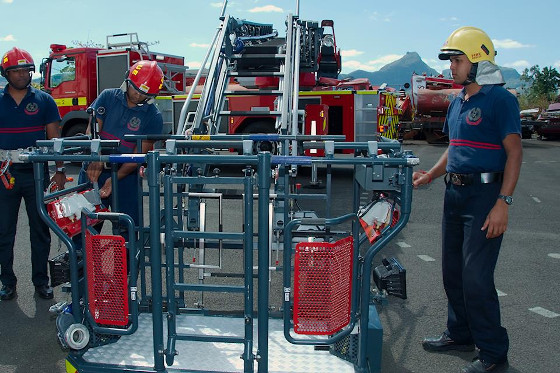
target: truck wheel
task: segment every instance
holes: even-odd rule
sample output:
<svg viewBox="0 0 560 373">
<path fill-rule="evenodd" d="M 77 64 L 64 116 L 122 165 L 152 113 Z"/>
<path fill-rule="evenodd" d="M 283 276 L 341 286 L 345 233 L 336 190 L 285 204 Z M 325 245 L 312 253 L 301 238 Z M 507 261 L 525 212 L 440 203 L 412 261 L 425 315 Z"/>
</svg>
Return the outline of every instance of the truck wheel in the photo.
<svg viewBox="0 0 560 373">
<path fill-rule="evenodd" d="M 244 134 L 270 134 L 277 133 L 272 122 L 258 121 L 248 125 L 242 132 Z M 277 142 L 273 141 L 256 141 L 253 146 L 254 152 L 263 151 L 268 151 L 275 155 L 278 148 Z"/>
<path fill-rule="evenodd" d="M 73 125 L 66 131 L 64 138 L 65 137 L 70 137 L 84 135 L 86 134 L 87 127 L 87 123 L 77 123 Z"/>
</svg>

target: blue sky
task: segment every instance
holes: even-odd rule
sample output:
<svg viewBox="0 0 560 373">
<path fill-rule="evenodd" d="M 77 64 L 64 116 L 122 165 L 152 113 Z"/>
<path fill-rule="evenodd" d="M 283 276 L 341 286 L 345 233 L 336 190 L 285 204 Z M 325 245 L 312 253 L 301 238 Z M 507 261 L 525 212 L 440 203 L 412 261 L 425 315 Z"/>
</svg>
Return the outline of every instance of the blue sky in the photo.
<svg viewBox="0 0 560 373">
<path fill-rule="evenodd" d="M 408 51 L 418 52 L 424 61 L 438 71 L 448 68 L 448 64 L 437 60 L 437 53 L 447 36 L 456 28 L 466 25 L 479 27 L 486 31 L 494 41 L 498 54 L 496 61 L 501 66 L 513 67 L 520 71 L 534 65 L 560 67 L 560 42 L 558 38 L 558 25 L 560 21 L 560 6 L 557 1 L 541 0 L 534 6 L 528 2 L 510 1 L 436 1 L 314 0 L 299 0 L 299 18 L 310 20 L 334 19 L 337 44 L 343 53 L 343 72 L 348 73 L 357 69 L 375 71 L 384 65 L 401 57 Z M 16 45 L 29 51 L 38 65 L 42 58 L 48 56 L 50 43 L 75 45 L 74 41 L 85 42 L 89 40 L 105 46 L 107 34 L 137 32 L 142 41 L 159 42 L 149 48 L 154 51 L 184 56 L 187 65 L 192 68 L 199 67 L 219 22 L 222 0 L 180 0 L 147 1 L 91 0 L 0 0 L 0 54 Z M 297 0 L 234 0 L 228 2 L 226 14 L 256 22 L 272 23 L 280 34 L 284 34 L 286 16 L 297 11 Z"/>
</svg>

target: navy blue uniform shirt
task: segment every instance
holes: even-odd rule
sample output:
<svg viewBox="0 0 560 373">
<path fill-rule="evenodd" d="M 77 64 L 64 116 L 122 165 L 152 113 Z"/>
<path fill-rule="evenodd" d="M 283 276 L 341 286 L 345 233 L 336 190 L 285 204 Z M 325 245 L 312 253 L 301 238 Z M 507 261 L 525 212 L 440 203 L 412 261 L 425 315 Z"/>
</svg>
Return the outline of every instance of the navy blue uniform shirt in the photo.
<svg viewBox="0 0 560 373">
<path fill-rule="evenodd" d="M 161 114 L 154 104 L 146 104 L 129 108 L 127 104 L 125 93 L 120 88 L 115 89 L 107 89 L 102 92 L 92 105 L 96 111 L 96 116 L 103 121 L 100 138 L 106 140 L 120 140 L 119 153 L 124 154 L 133 152 L 136 142 L 124 141 L 124 134 L 138 135 L 155 134 L 162 134 L 163 122 Z"/>
<path fill-rule="evenodd" d="M 518 101 L 515 96 L 499 85 L 483 85 L 478 93 L 472 96 L 468 100 L 464 100 L 465 94 L 464 90 L 452 101 L 449 107 L 443 130 L 449 137 L 449 148 L 446 172 L 467 173 L 500 172 L 504 170 L 506 159 L 506 154 L 502 142 L 505 137 L 510 134 L 521 134 L 521 128 Z"/>
<path fill-rule="evenodd" d="M 11 150 L 35 146 L 36 141 L 46 139 L 46 124 L 57 122 L 61 120 L 58 109 L 52 97 L 46 93 L 31 87 L 28 88 L 28 92 L 18 106 L 8 91 L 8 85 L 0 93 L 0 149 Z"/>
</svg>

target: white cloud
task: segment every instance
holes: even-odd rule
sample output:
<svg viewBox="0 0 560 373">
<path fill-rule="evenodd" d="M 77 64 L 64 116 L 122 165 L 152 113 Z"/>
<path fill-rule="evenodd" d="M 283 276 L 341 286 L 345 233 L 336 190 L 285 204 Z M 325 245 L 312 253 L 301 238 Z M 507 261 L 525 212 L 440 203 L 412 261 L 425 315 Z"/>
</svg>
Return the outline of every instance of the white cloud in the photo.
<svg viewBox="0 0 560 373">
<path fill-rule="evenodd" d="M 396 60 L 401 59 L 402 55 L 391 54 L 393 55 L 389 55 L 383 56 L 377 59 L 368 61 L 364 63 L 360 61 L 355 60 L 343 61 L 342 65 L 345 71 L 350 71 L 358 69 L 368 71 L 376 71 L 385 65 Z"/>
<path fill-rule="evenodd" d="M 533 45 L 531 45 L 523 44 L 517 41 L 510 39 L 505 39 L 501 40 L 493 39 L 492 41 L 497 49 L 501 48 L 506 49 L 513 49 L 522 48 L 533 47 Z"/>
<path fill-rule="evenodd" d="M 403 57 L 402 55 L 394 54 L 389 54 L 391 55 L 386 55 L 376 59 L 368 61 L 368 64 L 375 65 L 379 65 L 379 67 L 381 67 L 387 64 L 395 61 Z"/>
<path fill-rule="evenodd" d="M 353 49 L 349 50 L 341 50 L 340 53 L 342 56 L 347 57 L 352 57 L 360 55 L 364 53 L 363 51 L 360 51 Z"/>
<path fill-rule="evenodd" d="M 523 70 L 523 69 L 531 67 L 531 65 L 528 61 L 524 60 L 520 60 L 509 63 L 502 64 L 504 65 L 502 66 L 514 68 L 518 70 Z"/>
<path fill-rule="evenodd" d="M 560 60 L 556 61 L 555 61 L 553 65 L 553 67 L 558 68 L 560 68 Z"/>
<path fill-rule="evenodd" d="M 202 66 L 202 62 L 200 61 L 188 61 L 184 64 L 190 68 L 188 69 L 198 69 Z"/>
<path fill-rule="evenodd" d="M 459 19 L 457 17 L 451 16 L 453 17 L 444 17 L 440 18 L 440 21 L 445 22 L 449 22 L 454 23 L 458 21 Z"/>
<path fill-rule="evenodd" d="M 273 5 L 265 5 L 267 6 L 257 7 L 253 8 L 248 11 L 251 13 L 266 13 L 275 12 L 282 13 L 285 11 L 281 8 Z"/>
<path fill-rule="evenodd" d="M 371 65 L 365 64 L 359 61 L 354 60 L 350 60 L 348 61 L 344 61 L 342 65 L 344 70 L 349 72 L 360 69 L 359 70 L 373 71 L 375 70 Z"/>
<path fill-rule="evenodd" d="M 214 3 L 210 3 L 210 6 L 213 7 L 218 8 L 222 7 L 222 3 L 218 2 Z"/>
<path fill-rule="evenodd" d="M 189 44 L 190 47 L 199 48 L 209 48 L 210 46 L 210 44 L 196 43 L 195 44 L 194 42 Z"/>
<path fill-rule="evenodd" d="M 373 12 L 368 18 L 371 20 L 378 22 L 380 21 L 387 22 L 391 22 L 391 14 L 386 15 L 378 13 L 379 12 Z"/>
<path fill-rule="evenodd" d="M 450 65 L 448 61 L 445 61 L 437 59 L 428 59 L 424 60 L 427 65 L 435 70 L 439 73 L 443 72 L 443 70 L 449 69 Z M 424 72 L 416 72 L 416 73 L 420 74 Z"/>
<path fill-rule="evenodd" d="M 2 2 L 9 4 L 13 3 L 13 0 L 2 0 Z"/>
<path fill-rule="evenodd" d="M 16 40 L 12 34 L 10 34 L 3 37 L 0 37 L 0 41 L 14 41 Z"/>
</svg>

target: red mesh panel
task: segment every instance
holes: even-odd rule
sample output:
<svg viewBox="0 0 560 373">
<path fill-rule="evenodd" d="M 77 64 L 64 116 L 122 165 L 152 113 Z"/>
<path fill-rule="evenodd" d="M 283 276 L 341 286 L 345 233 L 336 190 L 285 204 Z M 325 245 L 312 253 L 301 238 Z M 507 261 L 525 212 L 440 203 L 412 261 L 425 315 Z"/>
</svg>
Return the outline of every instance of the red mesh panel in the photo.
<svg viewBox="0 0 560 373">
<path fill-rule="evenodd" d="M 87 278 L 88 286 L 89 309 L 97 324 L 106 325 L 126 326 L 128 322 L 127 258 L 124 238 L 120 236 L 92 235 L 86 231 Z"/>
<path fill-rule="evenodd" d="M 332 334 L 347 325 L 350 320 L 352 277 L 353 237 L 348 237 L 333 243 L 311 243 L 303 242 L 296 245 L 294 273 L 294 331 L 299 334 L 327 335 Z"/>
</svg>

